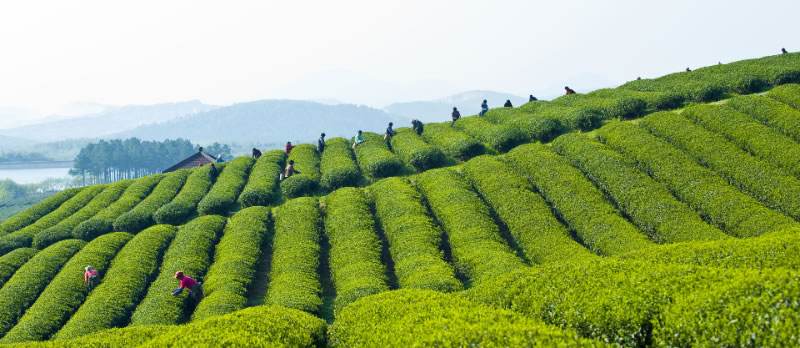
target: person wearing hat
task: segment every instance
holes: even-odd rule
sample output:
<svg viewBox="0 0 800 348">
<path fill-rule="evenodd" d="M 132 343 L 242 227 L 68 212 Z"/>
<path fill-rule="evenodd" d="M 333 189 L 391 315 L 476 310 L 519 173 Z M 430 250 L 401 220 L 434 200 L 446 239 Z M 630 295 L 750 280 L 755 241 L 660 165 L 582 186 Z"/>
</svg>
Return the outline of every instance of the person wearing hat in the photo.
<svg viewBox="0 0 800 348">
<path fill-rule="evenodd" d="M 179 287 L 173 291 L 171 295 L 176 296 L 182 293 L 183 289 L 188 289 L 189 293 L 189 296 L 198 301 L 203 298 L 202 284 L 190 277 L 185 275 L 183 271 L 178 271 L 175 273 L 175 277 L 179 282 Z"/>
<path fill-rule="evenodd" d="M 91 289 L 92 288 L 96 285 L 97 278 L 99 274 L 99 273 L 93 266 L 89 265 L 87 265 L 84 270 L 84 285 Z"/>
</svg>

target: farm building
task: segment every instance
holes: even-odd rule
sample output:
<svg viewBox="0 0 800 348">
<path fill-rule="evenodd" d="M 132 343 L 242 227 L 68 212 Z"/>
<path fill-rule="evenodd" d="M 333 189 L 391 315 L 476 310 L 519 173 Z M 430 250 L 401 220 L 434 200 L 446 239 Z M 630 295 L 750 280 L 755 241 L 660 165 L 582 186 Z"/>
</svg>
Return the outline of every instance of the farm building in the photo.
<svg viewBox="0 0 800 348">
<path fill-rule="evenodd" d="M 217 158 L 212 155 L 208 154 L 204 152 L 201 146 L 198 151 L 185 159 L 172 166 L 162 171 L 165 173 L 172 172 L 180 169 L 198 167 L 206 164 L 218 162 Z"/>
</svg>

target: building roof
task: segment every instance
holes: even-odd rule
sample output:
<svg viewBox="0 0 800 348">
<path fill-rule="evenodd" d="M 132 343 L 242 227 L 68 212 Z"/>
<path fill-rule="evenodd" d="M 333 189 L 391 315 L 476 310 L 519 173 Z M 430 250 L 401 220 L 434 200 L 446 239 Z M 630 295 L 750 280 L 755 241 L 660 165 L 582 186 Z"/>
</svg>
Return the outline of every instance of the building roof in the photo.
<svg viewBox="0 0 800 348">
<path fill-rule="evenodd" d="M 213 163 L 217 162 L 217 158 L 211 155 L 203 152 L 202 147 L 200 150 L 169 168 L 162 171 L 165 173 L 175 171 L 181 169 L 198 167 L 209 163 Z"/>
</svg>

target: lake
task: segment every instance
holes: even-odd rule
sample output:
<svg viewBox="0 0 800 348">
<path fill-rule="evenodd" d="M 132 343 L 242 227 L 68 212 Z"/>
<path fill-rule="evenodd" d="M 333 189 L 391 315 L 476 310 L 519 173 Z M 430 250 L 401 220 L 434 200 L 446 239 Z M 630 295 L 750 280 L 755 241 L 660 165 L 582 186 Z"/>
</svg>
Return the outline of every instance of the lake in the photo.
<svg viewBox="0 0 800 348">
<path fill-rule="evenodd" d="M 56 162 L 58 163 L 15 165 L 0 165 L 0 180 L 10 179 L 19 184 L 28 184 L 39 183 L 50 178 L 69 178 L 68 173 L 71 167 L 72 162 Z"/>
</svg>

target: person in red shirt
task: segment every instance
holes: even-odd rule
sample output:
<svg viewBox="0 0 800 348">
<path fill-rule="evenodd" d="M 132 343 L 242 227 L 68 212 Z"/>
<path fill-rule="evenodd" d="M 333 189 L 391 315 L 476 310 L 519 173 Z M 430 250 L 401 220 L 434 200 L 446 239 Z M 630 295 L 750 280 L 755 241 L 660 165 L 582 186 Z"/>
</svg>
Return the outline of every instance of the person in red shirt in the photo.
<svg viewBox="0 0 800 348">
<path fill-rule="evenodd" d="M 172 296 L 176 296 L 182 293 L 183 289 L 188 289 L 189 295 L 193 298 L 198 301 L 203 297 L 202 284 L 190 277 L 185 275 L 182 271 L 178 271 L 175 273 L 175 277 L 179 282 L 179 287 L 172 292 Z"/>
<path fill-rule="evenodd" d="M 84 284 L 91 289 L 92 288 L 96 285 L 97 278 L 99 274 L 99 273 L 93 266 L 89 265 L 88 264 L 85 268 L 84 277 Z"/>
<path fill-rule="evenodd" d="M 285 152 L 288 156 L 294 147 L 290 141 L 286 143 L 285 148 Z"/>
</svg>

